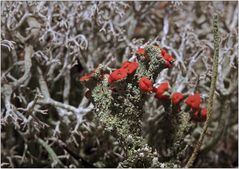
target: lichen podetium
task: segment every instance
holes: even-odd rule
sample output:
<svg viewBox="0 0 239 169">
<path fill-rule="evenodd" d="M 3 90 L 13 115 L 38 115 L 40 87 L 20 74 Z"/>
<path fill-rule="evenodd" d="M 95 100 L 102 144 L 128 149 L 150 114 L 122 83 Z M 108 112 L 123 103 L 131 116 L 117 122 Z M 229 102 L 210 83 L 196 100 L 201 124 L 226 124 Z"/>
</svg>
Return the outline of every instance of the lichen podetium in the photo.
<svg viewBox="0 0 239 169">
<path fill-rule="evenodd" d="M 179 152 L 183 150 L 186 145 L 183 140 L 193 126 L 194 124 L 190 122 L 191 116 L 194 113 L 190 113 L 191 109 L 186 106 L 181 110 L 180 104 L 184 98 L 182 94 L 180 99 L 177 103 L 177 105 L 173 105 L 171 99 L 171 91 L 169 83 L 165 82 L 157 88 L 152 86 L 158 75 L 163 69 L 171 67 L 174 59 L 164 50 L 157 46 L 149 45 L 141 49 L 141 53 L 136 53 L 137 57 L 137 62 L 131 62 L 127 61 L 122 64 L 122 67 L 111 72 L 107 71 L 110 69 L 100 65 L 94 72 L 94 74 L 86 75 L 87 78 L 81 78 L 81 80 L 91 91 L 90 99 L 95 106 L 94 111 L 96 117 L 95 119 L 115 141 L 120 142 L 125 152 L 123 158 L 119 164 L 119 166 L 126 167 L 160 167 L 158 166 L 152 166 L 152 162 L 154 159 L 154 164 L 160 164 L 161 160 L 169 167 L 173 164 L 177 164 L 178 158 L 182 156 Z M 156 133 L 150 132 L 144 136 L 142 123 L 145 122 L 143 118 L 145 114 L 144 105 L 150 95 L 155 94 L 155 98 L 163 104 L 163 114 L 156 122 L 157 126 L 151 126 L 155 129 Z M 163 158 L 159 159 L 158 163 L 155 163 L 155 157 L 159 156 L 165 148 L 169 150 L 169 153 Z"/>
</svg>

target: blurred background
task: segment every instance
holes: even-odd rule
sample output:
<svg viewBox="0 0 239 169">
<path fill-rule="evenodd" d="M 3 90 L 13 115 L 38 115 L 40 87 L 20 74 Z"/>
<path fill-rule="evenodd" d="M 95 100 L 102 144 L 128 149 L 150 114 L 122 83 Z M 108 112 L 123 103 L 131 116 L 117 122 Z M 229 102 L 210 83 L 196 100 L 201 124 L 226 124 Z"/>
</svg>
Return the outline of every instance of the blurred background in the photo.
<svg viewBox="0 0 239 169">
<path fill-rule="evenodd" d="M 149 44 L 158 45 L 168 51 L 176 60 L 173 68 L 163 70 L 158 77 L 156 83 L 166 80 L 170 82 L 173 91 L 178 91 L 188 94 L 198 91 L 202 94 L 203 102 L 206 106 L 211 80 L 213 51 L 213 15 L 219 11 L 219 22 L 220 42 L 218 78 L 215 95 L 213 113 L 206 137 L 194 167 L 238 167 L 238 2 L 188 2 L 184 1 L 144 2 L 99 2 L 95 1 L 59 2 L 27 2 L 1 1 L 1 167 L 88 167 L 87 162 L 100 164 L 110 159 L 105 152 L 109 147 L 101 136 L 99 130 L 93 120 L 94 116 L 91 114 L 92 106 L 85 96 L 85 89 L 78 79 L 93 70 L 98 64 L 102 64 L 117 68 L 122 62 L 135 56 L 135 51 L 141 46 Z M 151 118 L 159 108 L 152 96 L 145 105 L 145 111 Z M 192 148 L 202 129 L 202 124 L 200 123 L 186 140 Z M 77 161 L 73 153 L 82 155 L 89 162 Z M 70 147 L 74 152 L 70 153 L 61 147 Z M 117 166 L 117 162 L 112 159 L 110 166 Z"/>
</svg>

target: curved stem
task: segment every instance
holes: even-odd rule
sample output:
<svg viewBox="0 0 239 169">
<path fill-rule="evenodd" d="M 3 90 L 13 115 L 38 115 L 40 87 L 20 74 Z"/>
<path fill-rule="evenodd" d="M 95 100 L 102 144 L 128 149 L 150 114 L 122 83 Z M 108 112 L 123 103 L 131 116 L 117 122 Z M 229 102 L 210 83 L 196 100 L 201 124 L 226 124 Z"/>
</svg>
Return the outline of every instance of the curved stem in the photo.
<svg viewBox="0 0 239 169">
<path fill-rule="evenodd" d="M 213 99 L 215 91 L 217 78 L 218 70 L 218 66 L 219 48 L 219 42 L 218 23 L 218 14 L 215 14 L 213 19 L 214 27 L 213 25 L 214 43 L 214 48 L 213 67 L 213 71 L 211 83 L 209 96 L 208 103 L 207 108 L 208 106 L 208 114 L 206 122 L 204 123 L 203 130 L 198 141 L 192 154 L 185 167 L 187 168 L 192 167 L 193 164 L 199 152 L 202 142 L 207 131 L 208 126 L 210 118 L 212 113 L 213 103 Z"/>
</svg>

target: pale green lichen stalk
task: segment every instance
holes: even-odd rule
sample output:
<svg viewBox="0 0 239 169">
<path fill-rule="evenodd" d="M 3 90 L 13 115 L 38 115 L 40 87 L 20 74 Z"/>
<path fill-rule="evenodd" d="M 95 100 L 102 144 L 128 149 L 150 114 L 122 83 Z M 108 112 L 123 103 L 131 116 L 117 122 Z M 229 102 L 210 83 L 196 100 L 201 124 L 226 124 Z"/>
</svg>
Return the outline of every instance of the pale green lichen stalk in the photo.
<svg viewBox="0 0 239 169">
<path fill-rule="evenodd" d="M 172 152 L 170 156 L 171 157 L 175 156 L 182 148 L 180 146 L 183 139 L 187 133 L 189 127 L 188 116 L 183 112 L 177 113 L 173 113 L 171 108 L 165 108 L 171 104 L 164 105 L 165 110 L 162 118 L 158 119 L 156 123 L 157 126 L 150 126 L 157 128 L 161 131 L 160 134 L 155 134 L 155 136 L 143 137 L 142 127 L 143 117 L 145 113 L 144 110 L 144 103 L 150 93 L 142 92 L 138 86 L 138 82 L 141 77 L 146 76 L 150 78 L 154 82 L 161 70 L 165 68 L 165 62 L 161 55 L 161 48 L 154 46 L 145 46 L 146 57 L 138 56 L 139 66 L 137 70 L 133 76 L 130 76 L 115 83 L 115 87 L 122 90 L 119 92 L 113 92 L 111 85 L 105 77 L 101 74 L 98 73 L 109 69 L 99 66 L 96 70 L 96 75 L 94 75 L 93 79 L 88 81 L 88 88 L 90 85 L 91 95 L 91 101 L 95 104 L 94 112 L 97 118 L 96 119 L 108 134 L 114 137 L 115 140 L 121 143 L 125 152 L 123 159 L 119 164 L 119 167 L 160 167 L 160 162 L 156 159 L 160 152 L 160 147 L 168 148 Z M 175 164 L 174 159 L 170 161 L 166 161 L 165 165 Z M 153 143 L 151 148 L 147 143 Z M 156 139 L 152 138 L 156 136 Z"/>
</svg>

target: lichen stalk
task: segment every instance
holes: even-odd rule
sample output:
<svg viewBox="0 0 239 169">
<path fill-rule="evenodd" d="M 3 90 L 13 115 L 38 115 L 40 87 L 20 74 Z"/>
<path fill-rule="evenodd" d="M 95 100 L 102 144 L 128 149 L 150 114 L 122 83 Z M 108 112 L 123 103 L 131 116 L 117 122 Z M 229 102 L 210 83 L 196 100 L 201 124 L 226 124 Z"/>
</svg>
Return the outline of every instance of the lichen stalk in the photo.
<svg viewBox="0 0 239 169">
<path fill-rule="evenodd" d="M 213 26 L 214 44 L 214 48 L 213 67 L 213 72 L 211 81 L 209 97 L 208 102 L 208 106 L 207 104 L 208 110 L 208 115 L 203 127 L 203 130 L 197 143 L 192 154 L 187 163 L 185 167 L 187 168 L 192 167 L 194 162 L 198 155 L 205 135 L 207 131 L 207 130 L 211 115 L 212 115 L 214 95 L 216 87 L 217 76 L 218 72 L 218 67 L 219 49 L 219 39 L 218 20 L 218 14 L 215 14 L 213 20 Z"/>
</svg>

